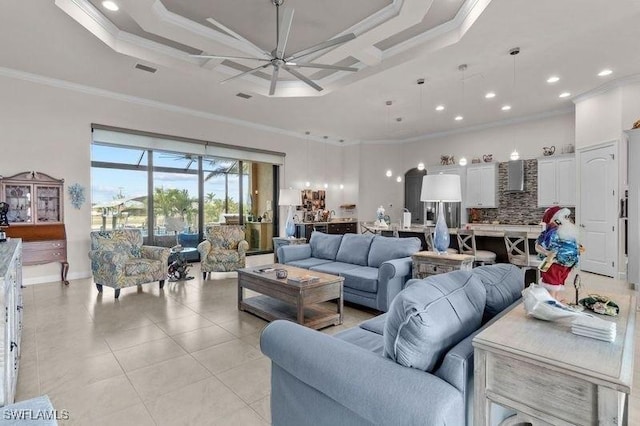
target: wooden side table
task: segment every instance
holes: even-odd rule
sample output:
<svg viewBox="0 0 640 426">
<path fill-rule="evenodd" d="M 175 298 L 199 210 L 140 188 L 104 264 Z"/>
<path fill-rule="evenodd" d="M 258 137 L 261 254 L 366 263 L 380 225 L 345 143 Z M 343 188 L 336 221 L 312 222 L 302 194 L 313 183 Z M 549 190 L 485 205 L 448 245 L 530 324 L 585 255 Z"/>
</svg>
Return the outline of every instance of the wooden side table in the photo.
<svg viewBox="0 0 640 426">
<path fill-rule="evenodd" d="M 572 334 L 570 323 L 541 321 L 527 316 L 523 306 L 519 305 L 481 332 L 473 339 L 474 353 L 474 426 L 491 425 L 491 404 L 495 403 L 516 410 L 517 414 L 503 421 L 500 425 L 513 425 L 527 422 L 537 425 L 628 425 L 628 400 L 633 380 L 634 332 L 636 310 L 635 297 L 621 295 L 609 296 L 621 306 L 618 317 L 600 317 L 616 323 L 617 333 L 615 341 L 611 343 Z"/>
<path fill-rule="evenodd" d="M 412 278 L 417 278 L 421 279 L 430 276 L 450 272 L 456 270 L 472 270 L 474 257 L 469 255 L 459 254 L 447 254 L 449 253 L 440 254 L 430 251 L 422 251 L 412 255 Z"/>
<path fill-rule="evenodd" d="M 287 245 L 295 245 L 304 244 L 307 242 L 306 238 L 295 238 L 277 237 L 273 237 L 274 263 L 278 263 L 277 251 L 279 247 Z"/>
</svg>

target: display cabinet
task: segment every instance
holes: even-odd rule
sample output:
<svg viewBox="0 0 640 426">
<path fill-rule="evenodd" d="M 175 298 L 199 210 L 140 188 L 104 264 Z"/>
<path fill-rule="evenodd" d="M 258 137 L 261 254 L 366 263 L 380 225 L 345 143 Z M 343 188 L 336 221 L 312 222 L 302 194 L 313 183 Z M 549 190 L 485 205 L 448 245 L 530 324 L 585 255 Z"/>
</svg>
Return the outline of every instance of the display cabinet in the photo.
<svg viewBox="0 0 640 426">
<path fill-rule="evenodd" d="M 7 216 L 9 227 L 5 228 L 6 236 L 23 239 L 23 265 L 34 265 L 55 262 L 61 262 L 61 279 L 68 285 L 67 274 L 68 270 L 66 232 L 64 224 L 64 180 L 54 178 L 42 172 L 29 171 L 8 177 L 0 177 L 1 190 L 0 199 L 7 203 L 9 209 Z"/>
</svg>

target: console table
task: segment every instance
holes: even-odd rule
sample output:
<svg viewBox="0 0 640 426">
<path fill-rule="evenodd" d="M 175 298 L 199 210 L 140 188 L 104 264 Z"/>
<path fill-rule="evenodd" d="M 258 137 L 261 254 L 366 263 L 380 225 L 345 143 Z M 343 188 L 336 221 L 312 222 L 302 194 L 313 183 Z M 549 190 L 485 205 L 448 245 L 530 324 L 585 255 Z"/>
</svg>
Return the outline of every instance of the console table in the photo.
<svg viewBox="0 0 640 426">
<path fill-rule="evenodd" d="M 527 422 L 537 425 L 626 425 L 628 421 L 628 399 L 632 384 L 634 349 L 635 297 L 618 295 L 612 297 L 620 306 L 619 317 L 601 317 L 616 322 L 617 332 L 616 340 L 611 343 L 572 334 L 568 323 L 542 321 L 527 316 L 522 303 L 473 338 L 474 354 L 474 426 L 490 425 L 492 402 L 516 410 L 518 414 L 503 421 L 502 425 L 512 425 Z"/>
<path fill-rule="evenodd" d="M 459 254 L 450 254 L 448 253 L 440 254 L 430 251 L 422 251 L 412 255 L 412 278 L 417 278 L 422 279 L 434 275 L 450 272 L 454 270 L 472 270 L 474 257 L 469 255 Z"/>
</svg>

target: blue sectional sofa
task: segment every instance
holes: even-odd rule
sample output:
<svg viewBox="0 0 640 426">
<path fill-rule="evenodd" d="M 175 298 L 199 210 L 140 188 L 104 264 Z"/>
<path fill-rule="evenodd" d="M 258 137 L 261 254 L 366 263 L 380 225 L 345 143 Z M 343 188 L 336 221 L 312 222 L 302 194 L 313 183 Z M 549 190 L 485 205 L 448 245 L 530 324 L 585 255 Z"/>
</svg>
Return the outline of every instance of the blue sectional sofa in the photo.
<svg viewBox="0 0 640 426">
<path fill-rule="evenodd" d="M 275 321 L 264 329 L 261 336 L 261 351 L 272 360 L 271 397 L 272 424 L 280 426 L 329 425 L 419 425 L 442 426 L 473 425 L 473 354 L 472 339 L 478 332 L 519 303 L 525 278 L 519 268 L 509 264 L 499 264 L 477 268 L 471 271 L 456 271 L 419 280 L 410 280 L 405 289 L 392 302 L 389 312 L 332 336 L 286 321 Z M 509 415 L 503 409 L 491 410 L 497 423 Z"/>
<path fill-rule="evenodd" d="M 411 277 L 411 255 L 419 251 L 421 246 L 419 238 L 402 238 L 384 237 L 371 234 L 352 234 L 336 235 L 313 232 L 308 244 L 281 246 L 277 252 L 280 263 L 344 277 L 344 300 L 386 312 L 392 300 L 402 289 L 407 280 Z"/>
</svg>

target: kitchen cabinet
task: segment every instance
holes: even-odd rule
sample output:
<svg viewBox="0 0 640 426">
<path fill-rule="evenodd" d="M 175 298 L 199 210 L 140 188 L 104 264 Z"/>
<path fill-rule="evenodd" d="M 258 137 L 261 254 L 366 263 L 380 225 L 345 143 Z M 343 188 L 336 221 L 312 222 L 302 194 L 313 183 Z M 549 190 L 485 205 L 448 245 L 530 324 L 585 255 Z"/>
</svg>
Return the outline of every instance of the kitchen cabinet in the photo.
<svg viewBox="0 0 640 426">
<path fill-rule="evenodd" d="M 478 165 L 474 164 L 467 166 L 466 181 L 466 200 L 463 196 L 463 205 L 467 208 L 497 208 L 497 163 L 485 163 Z"/>
<path fill-rule="evenodd" d="M 538 159 L 538 207 L 546 207 L 555 206 L 572 207 L 576 205 L 576 167 L 574 155 L 564 155 L 560 156 L 548 157 Z"/>
<path fill-rule="evenodd" d="M 351 222 L 326 222 L 300 223 L 296 224 L 296 229 L 295 238 L 305 238 L 308 242 L 314 230 L 317 231 L 330 234 L 334 234 L 357 233 L 357 221 Z"/>
<path fill-rule="evenodd" d="M 7 216 L 10 226 L 4 229 L 8 237 L 23 239 L 23 255 L 22 264 L 28 266 L 56 262 L 61 262 L 61 280 L 68 284 L 67 275 L 69 266 L 67 260 L 67 245 L 63 211 L 64 203 L 64 179 L 57 179 L 40 172 L 29 171 L 5 178 L 0 177 L 1 190 L 0 199 L 9 205 L 9 210 Z"/>
<path fill-rule="evenodd" d="M 15 398 L 20 355 L 20 344 L 21 340 L 23 304 L 22 295 L 22 267 L 21 260 L 22 244 L 20 239 L 10 239 L 0 244 L 0 307 L 4 307 L 4 320 L 0 320 L 0 406 L 12 404 Z"/>
</svg>

